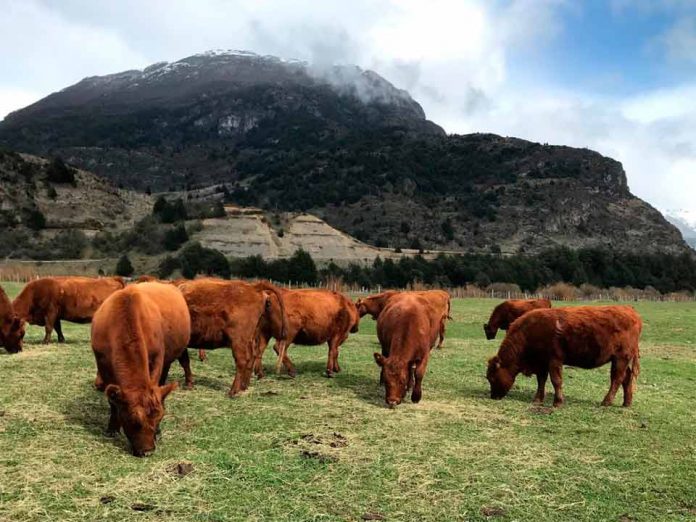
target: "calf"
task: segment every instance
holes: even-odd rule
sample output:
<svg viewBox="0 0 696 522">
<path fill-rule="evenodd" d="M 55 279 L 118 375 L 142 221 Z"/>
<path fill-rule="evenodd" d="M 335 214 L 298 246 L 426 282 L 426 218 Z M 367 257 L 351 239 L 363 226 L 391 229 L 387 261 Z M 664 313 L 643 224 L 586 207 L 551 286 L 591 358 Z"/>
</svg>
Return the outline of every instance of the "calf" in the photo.
<svg viewBox="0 0 696 522">
<path fill-rule="evenodd" d="M 15 312 L 12 303 L 2 288 L 0 286 L 0 346 L 4 346 L 9 353 L 16 353 L 22 350 L 22 344 L 25 333 L 25 323 Z"/>
<path fill-rule="evenodd" d="M 102 305 L 94 316 L 91 333 L 91 340 L 98 370 L 95 386 L 106 393 L 110 407 L 110 415 L 107 434 L 114 435 L 122 427 L 131 445 L 132 453 L 136 456 L 146 456 L 155 450 L 155 438 L 164 414 L 164 398 L 177 387 L 177 383 L 165 384 L 171 363 L 177 358 L 184 369 L 187 386 L 191 388 L 192 382 L 187 346 L 191 332 L 189 314 L 185 300 L 177 289 L 169 285 L 151 282 L 130 286 L 111 295 Z"/>
<path fill-rule="evenodd" d="M 400 404 L 407 391 L 413 387 L 411 399 L 415 404 L 420 401 L 422 394 L 421 384 L 426 371 L 431 348 L 439 331 L 439 316 L 422 296 L 410 294 L 390 301 L 381 312 L 377 321 L 377 333 L 383 352 L 374 354 L 375 361 L 381 368 L 381 379 L 385 385 L 385 401 L 390 408 Z"/>
<path fill-rule="evenodd" d="M 125 281 L 119 277 L 98 278 L 80 277 L 46 277 L 29 282 L 15 299 L 13 305 L 18 316 L 31 324 L 45 327 L 45 335 L 43 343 L 49 344 L 54 327 L 58 337 L 58 342 L 65 342 L 62 331 L 61 320 L 79 323 L 89 323 L 100 305 L 113 293 L 125 287 Z"/>
<path fill-rule="evenodd" d="M 547 376 L 550 375 L 555 392 L 554 407 L 564 403 L 562 388 L 562 367 L 567 365 L 590 369 L 599 367 L 611 361 L 611 381 L 609 390 L 602 403 L 605 407 L 611 405 L 619 386 L 623 386 L 624 406 L 631 405 L 636 382 L 640 369 L 639 340 L 642 328 L 641 318 L 633 308 L 628 306 L 614 306 L 592 307 L 585 306 L 530 311 L 512 324 L 497 354 L 488 361 L 487 378 L 491 387 L 491 399 L 501 399 L 506 395 L 520 372 L 526 375 L 536 374 L 538 386 L 534 402 L 543 403 Z"/>
<path fill-rule="evenodd" d="M 230 281 L 208 278 L 182 283 L 179 288 L 188 306 L 191 319 L 191 334 L 190 347 L 208 350 L 223 347 L 231 347 L 235 362 L 236 373 L 228 395 L 232 397 L 248 388 L 253 370 L 256 363 L 262 318 L 270 313 L 271 305 L 270 296 L 275 295 L 279 303 L 281 325 L 279 335 L 285 337 L 286 319 L 281 291 L 269 283 L 257 283 L 253 285 L 242 281 Z"/>
<path fill-rule="evenodd" d="M 404 292 L 390 290 L 381 293 L 358 299 L 356 306 L 361 317 L 367 314 L 371 315 L 373 319 L 377 319 L 388 302 L 396 296 L 411 295 L 417 295 L 423 297 L 435 311 L 439 318 L 439 340 L 436 348 L 441 348 L 445 338 L 446 322 L 450 318 L 451 300 L 449 293 L 443 290 L 410 291 Z"/>
<path fill-rule="evenodd" d="M 281 335 L 282 323 L 277 298 L 271 295 L 272 304 L 270 317 L 263 321 L 259 341 L 258 354 L 255 370 L 259 378 L 263 377 L 262 359 L 263 353 L 271 337 L 276 339 L 275 350 L 290 376 L 296 376 L 296 370 L 286 351 L 292 343 L 311 346 L 328 343 L 328 353 L 326 376 L 331 377 L 336 373 L 341 371 L 338 361 L 339 348 L 349 335 L 358 331 L 359 317 L 356 307 L 349 298 L 337 292 L 327 290 L 301 289 L 299 290 L 281 290 L 287 318 L 286 336 Z"/>
<path fill-rule="evenodd" d="M 507 300 L 495 307 L 488 322 L 483 325 L 484 331 L 488 340 L 492 340 L 496 337 L 498 329 L 507 330 L 515 320 L 531 310 L 543 308 L 551 308 L 551 302 L 547 299 L 528 299 L 526 300 Z"/>
</svg>

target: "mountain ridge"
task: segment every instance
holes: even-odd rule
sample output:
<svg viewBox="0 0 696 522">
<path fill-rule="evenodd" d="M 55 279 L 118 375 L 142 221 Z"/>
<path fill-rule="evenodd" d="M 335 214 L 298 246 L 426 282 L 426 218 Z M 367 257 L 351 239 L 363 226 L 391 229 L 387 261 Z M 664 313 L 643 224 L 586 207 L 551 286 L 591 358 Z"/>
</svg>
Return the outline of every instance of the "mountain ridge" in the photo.
<svg viewBox="0 0 696 522">
<path fill-rule="evenodd" d="M 181 190 L 224 183 L 226 201 L 242 206 L 258 206 L 268 210 L 311 213 L 342 231 L 378 247 L 514 254 L 539 252 L 551 246 L 565 245 L 574 248 L 599 246 L 631 251 L 691 252 L 676 229 L 655 209 L 631 194 L 621 163 L 586 149 L 546 145 L 490 134 L 446 135 L 440 127 L 427 120 L 420 104 L 374 72 L 347 65 L 315 70 L 308 63 L 236 51 L 200 53 L 171 63 L 160 62 L 141 69 L 86 79 L 8 116 L 0 125 L 0 144 L 23 151 L 60 157 L 132 189 Z"/>
</svg>

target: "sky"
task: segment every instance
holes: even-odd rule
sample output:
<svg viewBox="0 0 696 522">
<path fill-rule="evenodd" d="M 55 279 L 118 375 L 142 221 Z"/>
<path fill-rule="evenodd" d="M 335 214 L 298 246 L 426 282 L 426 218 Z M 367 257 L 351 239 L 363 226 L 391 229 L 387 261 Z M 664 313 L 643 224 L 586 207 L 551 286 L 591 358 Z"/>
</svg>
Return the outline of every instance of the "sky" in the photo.
<svg viewBox="0 0 696 522">
<path fill-rule="evenodd" d="M 661 210 L 682 211 L 696 221 L 696 0 L 321 0 L 206 0 L 190 1 L 168 0 L 0 0 L 0 118 L 85 77 L 144 67 L 154 62 L 175 60 L 210 49 L 239 49 L 305 60 L 318 65 L 355 64 L 377 72 L 399 87 L 407 90 L 423 107 L 427 116 L 450 133 L 488 132 L 546 143 L 590 148 L 623 162 L 632 191 Z"/>
</svg>

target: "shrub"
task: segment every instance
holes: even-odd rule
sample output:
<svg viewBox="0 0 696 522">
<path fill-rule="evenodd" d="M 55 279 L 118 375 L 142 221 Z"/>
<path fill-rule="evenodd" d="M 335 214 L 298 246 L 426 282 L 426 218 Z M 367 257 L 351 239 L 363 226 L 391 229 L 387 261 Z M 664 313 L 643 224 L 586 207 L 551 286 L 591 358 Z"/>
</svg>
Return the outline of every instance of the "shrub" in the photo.
<svg viewBox="0 0 696 522">
<path fill-rule="evenodd" d="M 186 220 L 188 217 L 185 205 L 182 199 L 178 198 L 170 203 L 161 195 L 154 204 L 152 214 L 158 218 L 161 223 L 174 223 L 178 221 Z"/>
<path fill-rule="evenodd" d="M 46 220 L 44 214 L 40 210 L 36 209 L 29 209 L 26 213 L 26 218 L 25 222 L 27 226 L 33 230 L 40 230 L 45 228 L 46 224 Z"/>
<path fill-rule="evenodd" d="M 163 243 L 165 249 L 169 251 L 174 251 L 176 250 L 189 239 L 185 226 L 181 223 L 166 232 L 165 233 Z"/>
<path fill-rule="evenodd" d="M 190 279 L 194 278 L 197 274 L 216 275 L 228 279 L 231 274 L 230 264 L 222 253 L 216 250 L 203 247 L 197 242 L 189 245 L 183 249 L 178 258 L 181 268 L 183 276 Z"/>
<path fill-rule="evenodd" d="M 55 157 L 46 169 L 48 181 L 55 183 L 68 183 L 75 184 L 75 169 L 72 168 L 66 165 L 60 157 Z"/>
<path fill-rule="evenodd" d="M 124 254 L 119 259 L 116 266 L 115 271 L 117 275 L 125 277 L 130 277 L 134 273 L 134 269 L 128 256 Z"/>
</svg>

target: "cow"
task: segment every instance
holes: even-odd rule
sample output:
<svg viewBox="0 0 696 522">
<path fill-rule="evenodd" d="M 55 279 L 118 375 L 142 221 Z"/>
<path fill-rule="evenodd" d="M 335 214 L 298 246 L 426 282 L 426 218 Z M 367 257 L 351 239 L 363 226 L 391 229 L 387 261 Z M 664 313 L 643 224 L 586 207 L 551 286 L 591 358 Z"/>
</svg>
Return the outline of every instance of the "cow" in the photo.
<svg viewBox="0 0 696 522">
<path fill-rule="evenodd" d="M 170 392 L 177 388 L 177 382 L 166 384 L 169 367 L 177 359 L 184 369 L 187 387 L 192 387 L 192 380 L 187 347 L 191 331 L 189 313 L 185 300 L 179 291 L 172 286 L 154 282 L 128 286 L 108 297 L 94 315 L 91 330 L 91 342 L 98 370 L 95 386 L 106 394 L 110 408 L 110 416 L 106 435 L 115 436 L 121 427 L 130 443 L 133 455 L 141 457 L 151 454 L 155 448 L 155 441 L 164 412 L 164 401 Z"/>
<path fill-rule="evenodd" d="M 45 330 L 44 344 L 50 343 L 51 335 L 54 328 L 58 336 L 58 343 L 66 342 L 62 332 L 61 320 L 79 323 L 89 323 L 99 307 L 110 295 L 126 286 L 124 279 L 120 277 L 93 278 L 85 277 L 45 277 L 29 282 L 15 299 L 13 305 L 16 314 L 30 324 L 44 326 Z"/>
<path fill-rule="evenodd" d="M 274 349 L 283 365 L 291 377 L 295 377 L 297 372 L 286 352 L 291 344 L 315 346 L 328 343 L 328 356 L 325 376 L 330 377 L 341 371 L 338 361 L 339 349 L 351 333 L 357 332 L 360 318 L 356 307 L 350 299 L 338 292 L 321 289 L 309 289 L 287 290 L 281 289 L 287 318 L 286 336 L 281 335 L 282 324 L 276 297 L 272 295 L 272 314 L 263 321 L 255 370 L 257 377 L 263 378 L 262 356 L 271 337 L 276 339 Z"/>
<path fill-rule="evenodd" d="M 381 312 L 391 298 L 398 295 L 410 294 L 417 295 L 424 297 L 440 316 L 438 341 L 437 348 L 442 348 L 445 337 L 446 325 L 447 320 L 452 319 L 450 314 L 451 308 L 451 298 L 448 292 L 441 290 L 434 290 L 402 292 L 393 290 L 389 290 L 379 294 L 375 294 L 364 298 L 358 299 L 356 303 L 360 317 L 369 314 L 374 319 L 378 319 Z"/>
<path fill-rule="evenodd" d="M 208 350 L 223 347 L 231 347 L 235 362 L 236 373 L 228 395 L 233 397 L 248 388 L 253 370 L 255 366 L 262 319 L 270 314 L 271 306 L 271 296 L 275 295 L 279 304 L 281 323 L 280 336 L 284 337 L 287 326 L 283 300 L 280 291 L 274 286 L 266 282 L 252 284 L 242 281 L 231 281 L 207 278 L 185 282 L 179 288 L 189 308 L 191 320 L 191 339 L 188 347 Z"/>
<path fill-rule="evenodd" d="M 0 286 L 0 346 L 4 346 L 8 353 L 16 353 L 22 350 L 22 345 L 25 332 L 25 322 L 15 312 L 12 303 L 5 292 Z"/>
<path fill-rule="evenodd" d="M 391 408 L 401 403 L 408 390 L 412 388 L 411 400 L 417 404 L 422 398 L 422 381 L 426 371 L 431 349 L 439 333 L 440 316 L 424 297 L 411 293 L 406 293 L 395 299 L 390 299 L 377 318 L 377 332 L 383 353 L 374 353 L 375 362 L 381 369 L 381 379 L 385 386 L 385 402 Z"/>
<path fill-rule="evenodd" d="M 623 386 L 623 405 L 627 407 L 631 405 L 637 379 L 640 369 L 639 338 L 642 330 L 642 319 L 631 306 L 605 306 L 597 307 L 583 306 L 533 310 L 523 315 L 512 324 L 497 354 L 488 361 L 487 376 L 491 389 L 491 399 L 502 399 L 512 386 L 518 374 L 536 375 L 538 386 L 533 402 L 543 403 L 547 376 L 550 375 L 555 392 L 553 405 L 558 407 L 564 403 L 562 388 L 562 367 L 566 365 L 589 369 L 596 368 L 611 362 L 611 385 L 601 405 L 611 406 L 619 385 Z"/>
<path fill-rule="evenodd" d="M 495 307 L 487 323 L 483 325 L 484 330 L 487 340 L 491 340 L 495 339 L 498 329 L 507 330 L 512 323 L 518 318 L 529 311 L 542 308 L 551 308 L 551 302 L 547 299 L 527 299 L 525 300 L 508 300 L 501 303 Z"/>
</svg>

